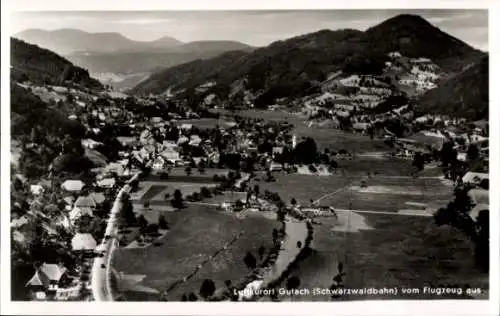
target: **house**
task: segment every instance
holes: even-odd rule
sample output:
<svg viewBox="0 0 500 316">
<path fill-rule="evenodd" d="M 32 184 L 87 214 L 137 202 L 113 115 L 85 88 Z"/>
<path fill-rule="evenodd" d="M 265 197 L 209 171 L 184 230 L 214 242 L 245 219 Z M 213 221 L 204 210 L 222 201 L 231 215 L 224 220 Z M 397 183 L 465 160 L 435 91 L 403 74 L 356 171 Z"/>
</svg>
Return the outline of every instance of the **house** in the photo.
<svg viewBox="0 0 500 316">
<path fill-rule="evenodd" d="M 467 153 L 458 153 L 457 156 L 457 160 L 460 161 L 465 162 L 467 159 Z"/>
<path fill-rule="evenodd" d="M 370 126 L 370 124 L 368 123 L 354 123 L 353 126 L 352 126 L 355 131 L 361 132 L 365 132 Z"/>
<path fill-rule="evenodd" d="M 477 203 L 469 213 L 469 215 L 473 220 L 477 221 L 477 219 L 481 211 L 489 211 L 489 204 L 481 203 L 478 204 Z"/>
<path fill-rule="evenodd" d="M 234 203 L 226 201 L 227 202 L 222 202 L 220 206 L 221 209 L 225 211 L 228 211 L 229 212 L 233 210 L 234 204 Z"/>
<path fill-rule="evenodd" d="M 77 192 L 82 190 L 85 185 L 83 181 L 79 180 L 66 180 L 61 186 L 61 188 L 67 191 L 73 192 Z"/>
<path fill-rule="evenodd" d="M 487 190 L 479 188 L 476 188 L 469 190 L 468 194 L 474 204 L 489 204 L 489 190 Z"/>
<path fill-rule="evenodd" d="M 30 188 L 30 192 L 34 195 L 40 195 L 44 193 L 44 188 L 40 185 L 31 185 Z"/>
<path fill-rule="evenodd" d="M 199 146 L 202 141 L 202 139 L 197 135 L 191 135 L 189 143 L 189 145 L 194 146 Z"/>
<path fill-rule="evenodd" d="M 463 183 L 466 184 L 471 184 L 476 185 L 480 184 L 482 180 L 487 179 L 485 180 L 489 180 L 489 174 L 487 173 L 467 172 L 462 178 Z"/>
<path fill-rule="evenodd" d="M 19 228 L 29 223 L 29 220 L 27 216 L 25 215 L 24 215 L 19 218 L 17 218 L 11 221 L 11 227 L 14 228 Z"/>
<path fill-rule="evenodd" d="M 105 178 L 97 182 L 97 185 L 102 188 L 112 188 L 116 183 L 116 182 L 115 178 Z"/>
<path fill-rule="evenodd" d="M 70 213 L 69 214 L 70 221 L 74 224 L 77 220 L 83 216 L 88 216 L 93 217 L 93 213 L 92 208 L 86 207 L 74 207 Z"/>
<path fill-rule="evenodd" d="M 33 276 L 26 284 L 30 291 L 36 299 L 44 299 L 49 295 L 54 295 L 60 287 L 64 287 L 68 285 L 70 280 L 67 274 L 67 270 L 64 266 L 57 264 L 50 264 L 44 263 L 38 268 Z"/>
<path fill-rule="evenodd" d="M 94 200 L 96 204 L 102 204 L 106 199 L 105 195 L 103 193 L 99 192 L 94 192 L 90 194 L 89 197 Z"/>
<path fill-rule="evenodd" d="M 76 252 L 92 252 L 96 249 L 97 243 L 90 233 L 77 233 L 72 239 L 71 243 L 72 245 L 72 250 Z"/>
<path fill-rule="evenodd" d="M 190 141 L 189 140 L 186 136 L 183 136 L 179 137 L 179 138 L 177 142 L 177 144 L 182 144 Z"/>
<path fill-rule="evenodd" d="M 160 123 L 164 120 L 160 117 L 152 117 L 150 121 L 152 121 L 150 122 L 154 124 L 156 123 Z"/>
<path fill-rule="evenodd" d="M 62 199 L 66 202 L 67 205 L 73 205 L 74 200 L 75 200 L 73 196 L 67 196 Z"/>
<path fill-rule="evenodd" d="M 167 149 L 160 153 L 161 157 L 171 162 L 175 163 L 175 161 L 180 160 L 180 156 L 179 152 L 176 151 L 171 149 Z"/>
<path fill-rule="evenodd" d="M 120 142 L 120 144 L 123 146 L 131 146 L 139 143 L 136 137 L 119 136 L 115 138 Z"/>
<path fill-rule="evenodd" d="M 187 131 L 192 129 L 192 124 L 182 124 L 180 127 L 180 129 Z"/>
<path fill-rule="evenodd" d="M 124 166 L 119 163 L 111 163 L 106 166 L 105 171 L 108 173 L 115 173 L 119 176 L 121 176 L 122 175 L 124 171 Z"/>
<path fill-rule="evenodd" d="M 96 140 L 90 139 L 83 139 L 82 138 L 81 143 L 83 147 L 93 149 L 103 144 L 103 143 L 95 141 Z"/>
<path fill-rule="evenodd" d="M 85 148 L 85 152 L 84 156 L 90 160 L 94 165 L 94 166 L 99 167 L 101 168 L 106 166 L 108 161 L 107 162 L 107 158 L 104 155 L 97 151 L 89 148 Z"/>
<path fill-rule="evenodd" d="M 96 203 L 94 199 L 93 199 L 89 196 L 82 196 L 78 197 L 74 204 L 74 208 L 75 207 L 93 208 L 92 209 L 96 208 Z"/>
<path fill-rule="evenodd" d="M 160 156 L 158 156 L 153 163 L 153 169 L 158 170 L 160 170 L 164 169 L 165 165 L 165 159 Z"/>
<path fill-rule="evenodd" d="M 281 155 L 283 153 L 284 147 L 280 146 L 278 147 L 273 147 L 272 152 L 273 157 L 278 156 L 276 155 Z"/>
<path fill-rule="evenodd" d="M 271 163 L 269 167 L 269 171 L 282 171 L 283 169 L 281 164 L 275 162 L 271 162 Z"/>
<path fill-rule="evenodd" d="M 488 138 L 480 135 L 475 134 L 471 134 L 469 138 L 471 143 L 480 143 L 488 140 Z"/>
</svg>

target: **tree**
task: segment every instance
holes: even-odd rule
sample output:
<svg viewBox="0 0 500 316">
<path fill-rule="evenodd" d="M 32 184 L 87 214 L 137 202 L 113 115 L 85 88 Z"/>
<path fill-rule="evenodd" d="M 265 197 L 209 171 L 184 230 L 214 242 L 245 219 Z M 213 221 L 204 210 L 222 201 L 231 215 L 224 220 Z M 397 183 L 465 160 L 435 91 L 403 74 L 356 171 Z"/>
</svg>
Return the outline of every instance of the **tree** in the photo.
<svg viewBox="0 0 500 316">
<path fill-rule="evenodd" d="M 148 222 L 142 213 L 137 219 L 137 223 L 141 229 L 145 229 L 147 227 L 148 223 Z"/>
<path fill-rule="evenodd" d="M 477 265 L 481 270 L 485 272 L 489 270 L 489 238 L 490 234 L 489 221 L 489 210 L 483 210 L 479 212 L 477 219 L 477 234 L 475 240 L 476 247 L 475 250 L 475 260 Z"/>
<path fill-rule="evenodd" d="M 257 265 L 257 261 L 255 257 L 249 252 L 248 251 L 246 255 L 244 258 L 244 262 L 246 266 L 250 269 L 255 269 Z"/>
<path fill-rule="evenodd" d="M 293 150 L 293 154 L 295 162 L 301 164 L 310 164 L 315 163 L 318 155 L 316 142 L 312 138 L 308 137 L 303 141 L 298 144 Z"/>
<path fill-rule="evenodd" d="M 476 263 L 481 269 L 485 269 L 487 266 L 486 258 L 489 254 L 487 249 L 489 249 L 489 223 L 488 212 L 482 211 L 479 214 L 476 222 L 471 218 L 469 214 L 473 207 L 473 203 L 468 193 L 471 187 L 456 187 L 454 193 L 454 200 L 450 202 L 447 206 L 438 210 L 434 215 L 435 222 L 438 226 L 445 225 L 449 225 L 458 229 L 474 242 L 475 246 L 475 255 Z"/>
<path fill-rule="evenodd" d="M 206 198 L 210 198 L 211 197 L 211 193 L 210 190 L 206 187 L 202 187 L 200 191 L 201 195 Z"/>
<path fill-rule="evenodd" d="M 479 152 L 478 148 L 476 144 L 470 144 L 467 150 L 467 159 L 470 161 L 475 161 L 479 156 Z"/>
<path fill-rule="evenodd" d="M 278 229 L 274 228 L 272 232 L 273 243 L 276 244 L 278 236 Z"/>
<path fill-rule="evenodd" d="M 202 197 L 200 193 L 198 192 L 194 192 L 192 195 L 193 200 L 196 201 L 201 201 L 202 199 Z"/>
<path fill-rule="evenodd" d="M 256 196 L 257 197 L 258 197 L 260 193 L 260 189 L 259 185 L 254 185 L 254 190 L 253 190 Z"/>
<path fill-rule="evenodd" d="M 198 298 L 195 293 L 191 292 L 188 295 L 188 301 L 195 302 L 193 301 L 198 301 Z"/>
<path fill-rule="evenodd" d="M 373 126 L 370 126 L 367 131 L 369 136 L 372 141 L 374 138 L 375 131 Z"/>
<path fill-rule="evenodd" d="M 338 272 L 341 273 L 343 273 L 343 263 L 341 262 L 339 262 L 337 268 L 338 268 Z"/>
<path fill-rule="evenodd" d="M 483 188 L 481 189 L 489 190 L 489 179 L 482 179 L 479 185 L 479 187 Z"/>
<path fill-rule="evenodd" d="M 164 215 L 160 215 L 158 219 L 158 225 L 160 229 L 169 229 L 169 226 L 167 221 L 166 220 Z"/>
<path fill-rule="evenodd" d="M 213 280 L 209 279 L 205 279 L 202 284 L 199 292 L 200 296 L 204 298 L 206 300 L 214 294 L 216 289 L 216 286 Z"/>
<path fill-rule="evenodd" d="M 182 208 L 183 206 L 183 199 L 182 192 L 178 189 L 177 188 L 174 192 L 174 197 L 171 201 L 172 206 L 176 208 Z"/>
<path fill-rule="evenodd" d="M 309 171 L 312 173 L 316 173 L 318 171 L 315 166 L 311 164 L 311 165 L 308 166 Z"/>
<path fill-rule="evenodd" d="M 264 245 L 261 245 L 258 250 L 259 259 L 262 260 L 264 256 L 266 249 Z"/>
<path fill-rule="evenodd" d="M 127 196 L 124 196 L 123 201 L 123 205 L 120 211 L 120 215 L 121 219 L 125 222 L 126 225 L 132 225 L 136 223 L 136 219 L 135 214 L 133 210 L 133 206 L 130 200 Z"/>
<path fill-rule="evenodd" d="M 417 152 L 414 157 L 412 165 L 416 167 L 417 169 L 417 171 L 421 171 L 424 169 L 424 165 L 425 163 L 423 155 L 419 152 Z"/>
<path fill-rule="evenodd" d="M 441 161 L 443 166 L 446 167 L 453 163 L 457 160 L 457 152 L 454 148 L 454 143 L 450 141 L 443 144 L 440 154 Z"/>
<path fill-rule="evenodd" d="M 287 280 L 286 285 L 287 290 L 294 290 L 298 288 L 299 288 L 301 281 L 300 283 L 300 278 L 297 276 L 292 276 Z"/>
<path fill-rule="evenodd" d="M 236 200 L 235 204 L 235 208 L 239 210 L 241 210 L 242 209 L 244 205 L 242 201 L 238 199 L 239 200 Z"/>
</svg>

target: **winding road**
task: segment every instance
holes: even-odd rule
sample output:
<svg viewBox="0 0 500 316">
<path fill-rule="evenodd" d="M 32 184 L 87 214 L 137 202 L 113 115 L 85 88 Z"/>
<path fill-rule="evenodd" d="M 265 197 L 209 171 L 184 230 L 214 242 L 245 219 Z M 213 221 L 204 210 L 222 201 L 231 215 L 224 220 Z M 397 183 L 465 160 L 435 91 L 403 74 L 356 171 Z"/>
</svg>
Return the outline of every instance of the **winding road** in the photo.
<svg viewBox="0 0 500 316">
<path fill-rule="evenodd" d="M 131 188 L 129 184 L 138 178 L 140 174 L 136 174 L 129 181 L 119 192 L 111 210 L 106 229 L 105 237 L 96 249 L 96 252 L 105 254 L 101 257 L 95 257 L 91 273 L 91 289 L 95 301 L 112 301 L 114 300 L 111 282 L 111 275 L 112 273 L 111 264 L 113 253 L 118 247 L 118 230 L 119 214 L 123 205 L 122 201 L 122 197 L 130 192 Z"/>
</svg>

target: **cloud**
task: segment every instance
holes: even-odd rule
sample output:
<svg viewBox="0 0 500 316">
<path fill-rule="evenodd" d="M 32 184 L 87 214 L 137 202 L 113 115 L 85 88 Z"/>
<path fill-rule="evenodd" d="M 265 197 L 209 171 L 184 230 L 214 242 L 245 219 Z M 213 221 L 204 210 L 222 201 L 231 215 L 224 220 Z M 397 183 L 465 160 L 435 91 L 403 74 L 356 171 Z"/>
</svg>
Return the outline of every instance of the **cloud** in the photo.
<svg viewBox="0 0 500 316">
<path fill-rule="evenodd" d="M 118 20 L 110 21 L 107 23 L 116 24 L 122 24 L 141 25 L 146 25 L 155 24 L 168 23 L 173 21 L 173 19 L 161 18 L 145 18 L 141 19 L 132 19 Z"/>
</svg>

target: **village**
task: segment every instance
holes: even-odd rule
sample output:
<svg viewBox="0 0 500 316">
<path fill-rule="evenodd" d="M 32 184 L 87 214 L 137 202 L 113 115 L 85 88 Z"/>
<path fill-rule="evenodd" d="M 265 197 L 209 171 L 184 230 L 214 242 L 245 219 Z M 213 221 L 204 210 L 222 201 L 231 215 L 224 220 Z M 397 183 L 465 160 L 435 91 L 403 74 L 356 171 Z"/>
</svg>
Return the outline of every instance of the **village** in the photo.
<svg viewBox="0 0 500 316">
<path fill-rule="evenodd" d="M 106 235 L 111 206 L 121 188 L 136 174 L 141 173 L 141 177 L 172 181 L 173 188 L 160 194 L 167 201 L 172 197 L 172 212 L 181 208 L 176 204 L 201 202 L 207 197 L 222 195 L 222 201 L 214 203 L 220 210 L 239 213 L 264 211 L 277 212 L 283 209 L 297 218 L 337 217 L 336 205 L 326 205 L 312 200 L 286 203 L 268 191 L 261 195 L 254 179 L 259 178 L 271 184 L 280 173 L 324 176 L 340 174 L 339 161 L 355 160 L 357 153 L 344 150 L 320 152 L 311 137 L 297 137 L 293 124 L 283 121 L 270 121 L 226 113 L 208 116 L 206 110 L 198 113 L 175 106 L 170 109 L 161 108 L 155 97 L 139 99 L 111 92 L 96 94 L 89 91 L 53 86 L 41 87 L 23 82 L 22 87 L 31 90 L 34 94 L 67 110 L 68 119 L 80 121 L 86 130 L 80 144 L 83 155 L 93 163 L 93 169 L 82 178 L 65 178 L 61 176 L 31 182 L 20 172 L 12 173 L 12 189 L 18 198 L 14 199 L 11 214 L 12 237 L 20 251 L 33 243 L 41 248 L 34 273 L 25 286 L 31 300 L 92 300 L 91 269 L 94 259 L 105 256 L 98 244 L 106 243 L 110 236 Z M 470 193 L 476 206 L 470 216 L 475 219 L 481 211 L 488 208 L 488 121 L 467 122 L 463 119 L 436 115 L 415 116 L 408 105 L 382 113 L 373 114 L 362 109 L 371 109 L 391 94 L 384 83 L 365 77 L 352 76 L 344 79 L 330 78 L 328 89 L 355 87 L 360 89 L 360 93 L 350 97 L 326 91 L 321 97 L 306 101 L 300 121 L 309 128 L 329 120 L 328 128 L 345 130 L 374 140 L 382 140 L 392 148 L 381 155 L 392 159 L 411 160 L 417 171 L 412 172 L 415 177 L 428 166 L 435 166 L 447 156 L 447 167 L 443 169 L 443 177 L 456 185 L 472 185 Z M 133 189 L 130 200 L 119 214 L 121 231 L 130 225 L 141 225 L 141 234 L 128 241 L 143 244 L 146 239 L 154 243 L 168 226 L 164 218 L 146 221 L 144 215 L 156 203 L 142 196 L 135 198 Z M 414 78 L 400 78 L 400 84 L 415 85 L 419 89 L 432 88 L 434 66 L 426 60 L 409 60 Z M 183 182 L 196 182 L 196 177 L 210 172 L 218 169 L 205 184 L 183 192 Z M 21 145 L 26 150 L 37 151 L 36 134 L 31 141 Z M 242 193 L 238 198 L 227 198 L 227 190 Z M 403 126 L 395 129 L 389 122 L 398 118 Z M 397 59 L 387 67 L 399 67 Z M 57 173 L 57 160 L 50 167 Z M 199 127 L 206 120 L 208 126 Z"/>
</svg>

